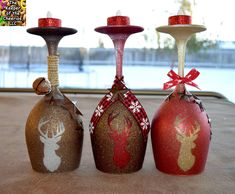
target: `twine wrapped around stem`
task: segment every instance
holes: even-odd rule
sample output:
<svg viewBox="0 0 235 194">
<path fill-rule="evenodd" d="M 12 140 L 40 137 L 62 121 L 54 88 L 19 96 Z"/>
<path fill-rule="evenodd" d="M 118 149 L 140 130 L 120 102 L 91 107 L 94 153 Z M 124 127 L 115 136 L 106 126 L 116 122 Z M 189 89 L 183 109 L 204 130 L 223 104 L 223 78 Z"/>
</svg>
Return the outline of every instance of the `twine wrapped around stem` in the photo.
<svg viewBox="0 0 235 194">
<path fill-rule="evenodd" d="M 51 83 L 52 86 L 58 86 L 59 84 L 58 69 L 59 60 L 59 56 L 57 55 L 49 55 L 48 58 L 48 78 Z"/>
</svg>

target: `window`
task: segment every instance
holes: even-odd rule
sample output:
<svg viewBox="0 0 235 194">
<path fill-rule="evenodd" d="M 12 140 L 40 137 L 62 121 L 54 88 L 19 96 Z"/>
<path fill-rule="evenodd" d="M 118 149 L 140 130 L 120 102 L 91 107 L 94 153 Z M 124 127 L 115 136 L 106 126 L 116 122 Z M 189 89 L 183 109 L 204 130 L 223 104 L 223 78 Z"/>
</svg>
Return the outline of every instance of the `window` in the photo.
<svg viewBox="0 0 235 194">
<path fill-rule="evenodd" d="M 177 71 L 177 52 L 175 48 L 173 38 L 168 35 L 160 33 L 156 33 L 155 28 L 162 25 L 167 25 L 169 15 L 175 15 L 183 2 L 190 3 L 185 5 L 185 9 L 192 12 L 193 23 L 198 24 L 202 24 L 207 27 L 207 31 L 197 34 L 194 41 L 189 42 L 186 57 L 186 73 L 194 66 L 202 73 L 195 81 L 203 91 L 213 91 L 221 93 L 227 97 L 231 101 L 235 102 L 234 91 L 231 86 L 235 84 L 235 57 L 234 30 L 231 26 L 233 19 L 231 15 L 233 7 L 231 0 L 218 1 L 188 0 L 184 1 L 178 0 L 170 0 L 160 1 L 150 0 L 133 2 L 133 1 L 120 0 L 115 4 L 107 0 L 94 1 L 88 0 L 84 1 L 68 0 L 70 1 L 43 0 L 39 1 L 27 1 L 27 19 L 25 27 L 12 27 L 0 26 L 0 88 L 31 88 L 32 82 L 38 77 L 47 75 L 47 67 L 46 63 L 47 51 L 44 40 L 40 37 L 26 33 L 26 28 L 37 27 L 38 18 L 46 17 L 47 11 L 51 11 L 53 17 L 62 19 L 62 26 L 74 28 L 78 30 L 77 34 L 65 37 L 61 41 L 59 45 L 60 61 L 60 87 L 67 88 L 101 88 L 105 89 L 111 87 L 115 74 L 115 61 L 113 45 L 110 38 L 104 34 L 100 34 L 94 31 L 95 27 L 106 25 L 106 18 L 115 15 L 117 10 L 121 10 L 122 14 L 130 17 L 131 24 L 141 26 L 145 28 L 144 32 L 132 35 L 128 39 L 125 46 L 123 69 L 126 85 L 132 89 L 161 89 L 164 82 L 170 80 L 166 75 L 171 68 Z M 189 91 L 197 89 L 189 87 Z"/>
</svg>

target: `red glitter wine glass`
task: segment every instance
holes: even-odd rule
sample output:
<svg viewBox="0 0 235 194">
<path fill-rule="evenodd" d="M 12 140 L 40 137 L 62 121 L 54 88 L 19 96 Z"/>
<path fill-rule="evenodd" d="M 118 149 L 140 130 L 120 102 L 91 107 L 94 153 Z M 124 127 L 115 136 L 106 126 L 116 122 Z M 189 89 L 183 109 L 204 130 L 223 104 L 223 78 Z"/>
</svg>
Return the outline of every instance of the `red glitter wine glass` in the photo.
<svg viewBox="0 0 235 194">
<path fill-rule="evenodd" d="M 111 173 L 129 173 L 137 171 L 142 168 L 142 166 L 145 154 L 147 141 L 147 137 L 150 127 L 149 121 L 145 111 L 138 100 L 131 91 L 125 85 L 122 73 L 122 66 L 124 45 L 126 40 L 131 34 L 143 31 L 143 28 L 138 26 L 133 26 L 129 24 L 129 18 L 125 16 L 114 16 L 109 18 L 108 19 L 108 25 L 106 26 L 96 28 L 95 31 L 109 35 L 113 42 L 116 56 L 116 74 L 113 86 L 109 91 L 102 99 L 96 108 L 90 122 L 89 128 L 94 158 L 97 169 L 104 172 Z"/>
<path fill-rule="evenodd" d="M 209 147 L 211 132 L 210 120 L 201 102 L 197 97 L 186 90 L 185 84 L 187 84 L 198 88 L 198 86 L 192 81 L 198 77 L 199 73 L 196 69 L 193 69 L 184 77 L 184 65 L 186 44 L 189 38 L 195 33 L 207 30 L 204 26 L 191 24 L 191 17 L 184 15 L 177 15 L 169 18 L 169 25 L 157 28 L 157 31 L 170 34 L 175 38 L 178 50 L 178 75 L 172 70 L 167 74 L 172 80 L 164 84 L 164 89 L 167 89 L 176 86 L 174 90 L 161 105 L 154 115 L 151 128 L 152 145 L 156 168 L 163 172 L 176 175 L 190 175 L 197 174 L 203 171 L 205 166 Z"/>
</svg>

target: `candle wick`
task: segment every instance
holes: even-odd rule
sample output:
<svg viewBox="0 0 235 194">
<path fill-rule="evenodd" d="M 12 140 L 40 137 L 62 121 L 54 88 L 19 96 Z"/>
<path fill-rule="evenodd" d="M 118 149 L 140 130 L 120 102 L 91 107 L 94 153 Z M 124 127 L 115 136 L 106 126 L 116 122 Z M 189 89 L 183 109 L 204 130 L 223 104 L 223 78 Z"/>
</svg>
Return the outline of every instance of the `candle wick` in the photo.
<svg viewBox="0 0 235 194">
<path fill-rule="evenodd" d="M 116 13 L 116 16 L 121 16 L 121 11 L 119 9 Z"/>
<path fill-rule="evenodd" d="M 48 11 L 47 14 L 47 18 L 52 18 L 52 15 L 50 11 Z"/>
</svg>

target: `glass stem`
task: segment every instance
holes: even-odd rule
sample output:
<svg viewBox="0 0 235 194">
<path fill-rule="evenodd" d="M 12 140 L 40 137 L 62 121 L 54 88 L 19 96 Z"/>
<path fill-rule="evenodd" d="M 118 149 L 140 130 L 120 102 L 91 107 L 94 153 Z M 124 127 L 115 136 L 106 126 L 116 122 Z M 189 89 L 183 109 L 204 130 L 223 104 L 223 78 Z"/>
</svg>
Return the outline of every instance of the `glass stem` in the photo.
<svg viewBox="0 0 235 194">
<path fill-rule="evenodd" d="M 58 55 L 49 55 L 48 58 L 48 78 L 52 86 L 59 86 L 59 78 L 58 71 L 59 59 Z"/>
<path fill-rule="evenodd" d="M 194 33 L 195 32 L 189 31 L 179 31 L 175 30 L 177 31 L 173 31 L 170 33 L 169 34 L 174 37 L 174 38 L 176 42 L 178 53 L 178 75 L 182 77 L 184 77 L 184 73 L 185 59 L 186 47 L 187 43 L 190 38 Z"/>
<path fill-rule="evenodd" d="M 61 40 L 62 36 L 43 36 L 43 37 L 46 42 L 48 50 L 48 78 L 51 83 L 51 85 L 56 87 L 59 86 L 58 69 L 59 61 L 59 57 L 57 52 L 59 41 Z"/>
<path fill-rule="evenodd" d="M 123 56 L 124 52 L 124 48 L 125 42 L 129 35 L 125 34 L 113 34 L 115 35 L 110 35 L 111 38 L 113 42 L 115 50 L 116 62 L 116 76 L 119 78 L 117 79 L 121 79 L 123 75 L 122 70 Z"/>
<path fill-rule="evenodd" d="M 187 40 L 183 39 L 184 40 L 176 40 L 177 47 L 178 51 L 178 75 L 182 77 L 184 77 L 184 73 L 185 61 L 185 56 L 186 48 Z"/>
</svg>

